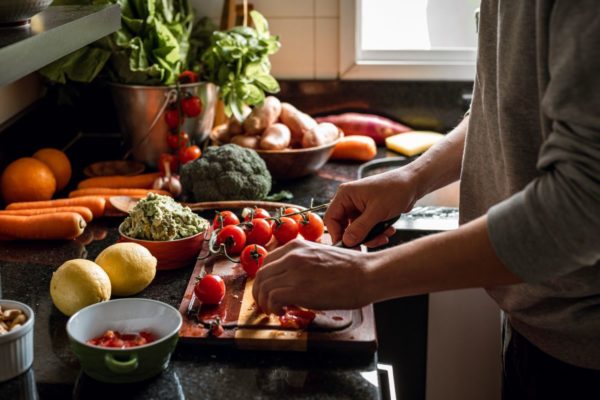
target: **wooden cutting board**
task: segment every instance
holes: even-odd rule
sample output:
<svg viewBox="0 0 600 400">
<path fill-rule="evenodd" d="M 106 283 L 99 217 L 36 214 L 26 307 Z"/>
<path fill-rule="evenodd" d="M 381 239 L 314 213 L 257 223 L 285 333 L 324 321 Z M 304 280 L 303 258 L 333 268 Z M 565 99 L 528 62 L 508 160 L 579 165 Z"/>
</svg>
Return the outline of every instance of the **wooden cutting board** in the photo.
<svg viewBox="0 0 600 400">
<path fill-rule="evenodd" d="M 252 295 L 252 286 L 255 279 L 249 279 L 240 265 L 232 262 L 222 256 L 212 257 L 202 260 L 198 260 L 191 275 L 179 309 L 183 317 L 183 323 L 180 333 L 180 340 L 199 344 L 220 346 L 226 345 L 244 349 L 305 351 L 320 350 L 371 352 L 376 351 L 376 338 L 372 305 L 357 310 L 317 311 L 316 317 L 307 330 L 290 330 L 281 327 L 277 316 L 264 314 L 258 311 Z M 217 306 L 201 304 L 194 294 L 193 290 L 197 277 L 204 273 L 213 273 L 221 276 L 226 283 L 226 294 L 224 300 Z M 209 326 L 219 316 L 225 331 L 219 336 L 215 337 L 210 334 Z M 203 257 L 208 251 L 208 244 L 206 241 L 200 254 Z M 325 234 L 321 242 L 331 244 L 329 236 Z M 267 246 L 268 251 L 276 246 L 273 242 Z M 221 211 L 227 208 L 216 207 Z M 239 214 L 240 210 L 231 210 Z"/>
</svg>

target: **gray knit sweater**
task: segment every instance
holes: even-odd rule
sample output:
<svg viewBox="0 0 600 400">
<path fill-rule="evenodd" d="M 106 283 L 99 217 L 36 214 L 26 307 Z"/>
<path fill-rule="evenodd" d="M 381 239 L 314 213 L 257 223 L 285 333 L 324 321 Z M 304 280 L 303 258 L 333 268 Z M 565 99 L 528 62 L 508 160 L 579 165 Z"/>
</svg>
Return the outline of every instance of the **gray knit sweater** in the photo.
<svg viewBox="0 0 600 400">
<path fill-rule="evenodd" d="M 546 353 L 577 366 L 600 370 L 600 0 L 482 0 L 481 8 L 477 74 L 463 163 L 461 187 L 461 218 L 464 223 L 488 212 L 488 228 L 494 249 L 505 265 L 524 280 L 523 284 L 488 288 L 489 293 L 507 313 L 513 327 Z"/>
</svg>

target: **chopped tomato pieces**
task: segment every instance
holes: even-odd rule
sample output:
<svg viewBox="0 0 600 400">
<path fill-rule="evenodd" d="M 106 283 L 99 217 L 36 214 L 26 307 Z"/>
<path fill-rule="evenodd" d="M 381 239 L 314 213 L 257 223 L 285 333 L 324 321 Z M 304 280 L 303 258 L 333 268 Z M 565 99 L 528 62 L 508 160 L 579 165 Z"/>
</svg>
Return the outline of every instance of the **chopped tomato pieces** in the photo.
<svg viewBox="0 0 600 400">
<path fill-rule="evenodd" d="M 102 335 L 87 341 L 88 344 L 102 347 L 117 348 L 127 348 L 145 345 L 154 341 L 155 339 L 154 335 L 150 332 L 142 331 L 138 333 L 122 334 L 117 331 L 108 330 Z"/>
<path fill-rule="evenodd" d="M 290 329 L 303 329 L 307 328 L 314 319 L 316 315 L 313 311 L 303 309 L 293 306 L 288 306 L 284 308 L 285 313 L 278 318 L 282 327 Z"/>
</svg>

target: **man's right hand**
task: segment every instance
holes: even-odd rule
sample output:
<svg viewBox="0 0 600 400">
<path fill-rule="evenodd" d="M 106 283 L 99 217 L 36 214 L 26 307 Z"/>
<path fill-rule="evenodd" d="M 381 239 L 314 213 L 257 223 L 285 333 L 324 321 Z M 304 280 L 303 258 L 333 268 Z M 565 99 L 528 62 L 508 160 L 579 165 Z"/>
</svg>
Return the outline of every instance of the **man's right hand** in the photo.
<svg viewBox="0 0 600 400">
<path fill-rule="evenodd" d="M 416 185 L 412 181 L 412 174 L 403 168 L 340 185 L 340 186 L 325 215 L 324 221 L 326 225 L 334 243 L 340 240 L 348 247 L 352 247 L 362 242 L 374 225 L 381 221 L 387 220 L 411 209 L 417 199 Z M 388 237 L 394 233 L 394 228 L 389 228 L 382 234 L 365 244 L 370 247 L 375 247 L 388 243 Z"/>
</svg>

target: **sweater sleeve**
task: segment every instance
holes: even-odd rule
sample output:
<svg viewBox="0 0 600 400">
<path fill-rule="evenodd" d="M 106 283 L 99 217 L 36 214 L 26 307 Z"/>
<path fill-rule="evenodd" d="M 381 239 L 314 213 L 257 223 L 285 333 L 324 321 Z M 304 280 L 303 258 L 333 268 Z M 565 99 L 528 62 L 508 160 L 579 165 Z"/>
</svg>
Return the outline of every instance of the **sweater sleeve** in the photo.
<svg viewBox="0 0 600 400">
<path fill-rule="evenodd" d="M 556 0 L 549 24 L 549 82 L 543 94 L 541 108 L 551 130 L 540 150 L 537 166 L 541 174 L 522 190 L 506 200 L 492 207 L 488 212 L 488 228 L 492 244 L 498 256 L 509 269 L 527 282 L 535 282 L 561 275 L 595 264 L 600 260 L 600 17 L 595 0 L 580 1 L 576 6 L 568 0 Z"/>
</svg>

